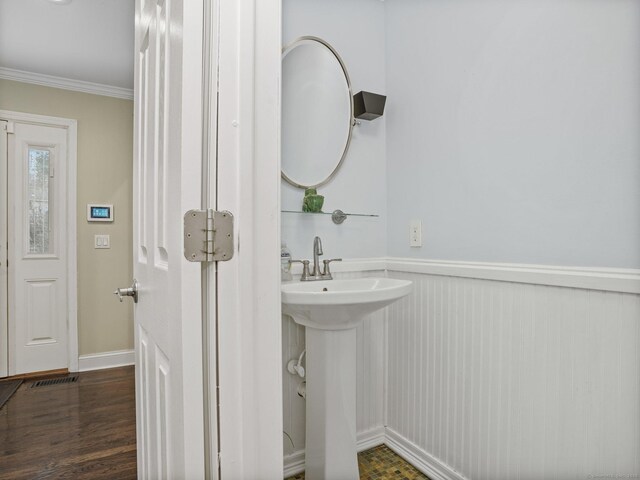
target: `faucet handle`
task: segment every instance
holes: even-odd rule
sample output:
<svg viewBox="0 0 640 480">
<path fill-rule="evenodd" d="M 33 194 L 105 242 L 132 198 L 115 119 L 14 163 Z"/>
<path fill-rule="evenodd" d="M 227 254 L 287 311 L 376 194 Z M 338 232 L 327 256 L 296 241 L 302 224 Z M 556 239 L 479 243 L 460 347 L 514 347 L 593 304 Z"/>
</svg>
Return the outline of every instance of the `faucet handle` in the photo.
<svg viewBox="0 0 640 480">
<path fill-rule="evenodd" d="M 332 275 L 331 274 L 329 265 L 331 262 L 338 261 L 342 261 L 342 258 L 334 258 L 336 259 L 331 259 L 323 260 L 324 268 L 322 276 L 325 277 L 329 277 L 326 279 L 332 279 Z"/>
<path fill-rule="evenodd" d="M 302 274 L 301 281 L 305 281 L 309 279 L 310 277 L 310 268 L 309 270 L 310 261 L 308 260 L 290 260 L 290 263 L 302 263 L 303 265 L 303 270 Z"/>
</svg>

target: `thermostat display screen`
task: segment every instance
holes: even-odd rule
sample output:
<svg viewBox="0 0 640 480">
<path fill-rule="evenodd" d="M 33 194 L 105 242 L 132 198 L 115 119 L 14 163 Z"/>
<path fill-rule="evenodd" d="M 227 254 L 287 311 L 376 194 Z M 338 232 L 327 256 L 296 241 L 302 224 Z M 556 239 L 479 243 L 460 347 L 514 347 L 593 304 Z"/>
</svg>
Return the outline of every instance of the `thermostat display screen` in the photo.
<svg viewBox="0 0 640 480">
<path fill-rule="evenodd" d="M 106 207 L 92 207 L 91 210 L 91 218 L 98 219 L 105 219 L 110 218 L 110 209 Z"/>
<path fill-rule="evenodd" d="M 87 204 L 87 220 L 90 222 L 113 222 L 114 217 L 113 214 L 113 205 L 103 204 Z"/>
</svg>

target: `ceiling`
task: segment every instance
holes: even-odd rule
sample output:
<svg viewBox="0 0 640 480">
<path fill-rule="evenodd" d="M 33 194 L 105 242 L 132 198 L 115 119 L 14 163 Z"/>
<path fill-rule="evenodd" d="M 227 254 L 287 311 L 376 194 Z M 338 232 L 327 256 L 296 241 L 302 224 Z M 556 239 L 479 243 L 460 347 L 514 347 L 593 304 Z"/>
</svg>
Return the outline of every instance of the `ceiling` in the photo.
<svg viewBox="0 0 640 480">
<path fill-rule="evenodd" d="M 48 0 L 0 0 L 0 67 L 7 68 L 124 88 L 133 90 L 134 42 L 134 0 L 74 0 L 67 4 L 58 5 Z"/>
</svg>

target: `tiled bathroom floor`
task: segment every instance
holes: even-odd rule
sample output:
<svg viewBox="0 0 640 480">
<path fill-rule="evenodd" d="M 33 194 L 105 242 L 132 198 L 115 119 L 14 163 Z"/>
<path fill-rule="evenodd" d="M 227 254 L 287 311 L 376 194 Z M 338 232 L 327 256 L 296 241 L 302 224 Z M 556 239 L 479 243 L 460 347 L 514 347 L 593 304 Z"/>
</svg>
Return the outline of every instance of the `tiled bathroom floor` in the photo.
<svg viewBox="0 0 640 480">
<path fill-rule="evenodd" d="M 428 480 L 428 478 L 396 454 L 385 445 L 382 445 L 358 454 L 358 460 L 361 480 Z M 291 477 L 287 480 L 303 480 L 305 477 L 303 472 L 293 477 Z"/>
</svg>

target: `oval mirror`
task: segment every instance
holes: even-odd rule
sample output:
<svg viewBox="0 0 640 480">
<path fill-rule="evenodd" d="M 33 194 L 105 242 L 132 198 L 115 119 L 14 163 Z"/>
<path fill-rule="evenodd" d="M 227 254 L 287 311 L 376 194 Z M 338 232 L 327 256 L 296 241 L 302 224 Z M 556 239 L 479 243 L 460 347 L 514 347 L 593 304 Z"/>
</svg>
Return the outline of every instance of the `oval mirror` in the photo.
<svg viewBox="0 0 640 480">
<path fill-rule="evenodd" d="M 282 178 L 292 185 L 301 188 L 318 187 L 331 180 L 343 162 L 350 144 L 353 125 L 353 100 L 350 81 L 345 65 L 335 50 L 325 41 L 316 37 L 306 36 L 298 39 L 283 49 L 282 62 Z"/>
</svg>

